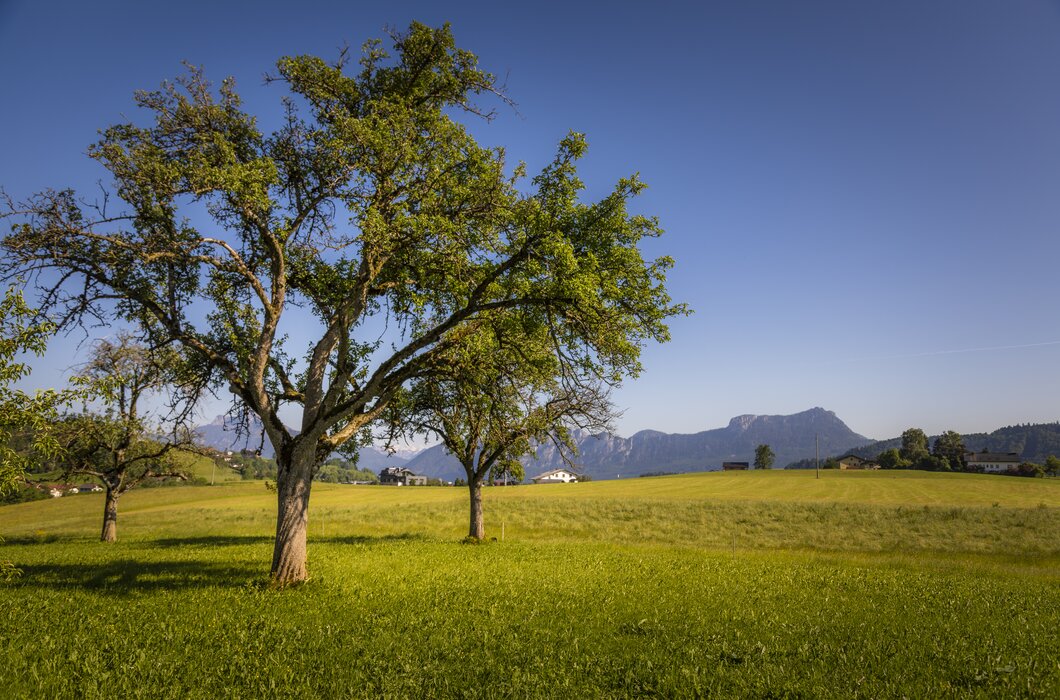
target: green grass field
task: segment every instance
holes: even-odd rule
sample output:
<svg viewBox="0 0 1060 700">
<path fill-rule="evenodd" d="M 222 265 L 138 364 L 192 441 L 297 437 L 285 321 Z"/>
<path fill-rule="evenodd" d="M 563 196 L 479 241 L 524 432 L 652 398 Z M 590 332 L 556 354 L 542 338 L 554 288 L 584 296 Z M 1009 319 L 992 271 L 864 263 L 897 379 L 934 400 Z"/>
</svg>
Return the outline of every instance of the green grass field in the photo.
<svg viewBox="0 0 1060 700">
<path fill-rule="evenodd" d="M 1060 697 L 1060 480 L 897 472 L 774 472 L 691 475 L 565 485 L 494 488 L 486 491 L 487 534 L 503 540 L 477 547 L 457 544 L 466 531 L 466 492 L 461 489 L 315 485 L 310 527 L 310 583 L 294 590 L 273 591 L 266 584 L 276 500 L 261 482 L 139 490 L 122 499 L 117 545 L 96 542 L 102 509 L 100 494 L 0 507 L 1 556 L 24 570 L 20 580 L 0 585 L 4 614 L 0 622 L 0 697 L 613 697 L 655 695 L 667 697 Z"/>
<path fill-rule="evenodd" d="M 177 453 L 178 465 L 192 478 L 198 478 L 215 484 L 225 482 L 236 482 L 241 481 L 241 475 L 233 470 L 216 466 L 213 459 L 185 452 Z"/>
</svg>

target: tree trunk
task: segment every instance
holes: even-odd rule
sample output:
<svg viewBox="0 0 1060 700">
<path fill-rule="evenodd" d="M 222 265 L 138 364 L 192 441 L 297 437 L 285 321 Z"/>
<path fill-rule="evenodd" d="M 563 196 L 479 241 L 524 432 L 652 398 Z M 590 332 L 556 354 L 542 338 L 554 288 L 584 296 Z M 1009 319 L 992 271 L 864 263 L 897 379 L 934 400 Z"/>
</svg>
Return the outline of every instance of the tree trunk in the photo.
<svg viewBox="0 0 1060 700">
<path fill-rule="evenodd" d="M 277 480 L 278 514 L 271 577 L 274 584 L 282 587 L 302 582 L 308 579 L 307 565 L 307 543 L 308 509 L 314 462 L 313 450 L 304 448 L 287 455 L 277 455 L 279 470 Z"/>
<path fill-rule="evenodd" d="M 481 540 L 485 538 L 484 527 L 481 479 L 473 476 L 469 474 L 468 484 L 470 495 L 470 506 L 469 537 Z"/>
<path fill-rule="evenodd" d="M 106 542 L 117 542 L 117 505 L 119 495 L 116 490 L 112 488 L 108 485 L 106 489 L 104 515 L 101 536 L 101 541 Z"/>
</svg>

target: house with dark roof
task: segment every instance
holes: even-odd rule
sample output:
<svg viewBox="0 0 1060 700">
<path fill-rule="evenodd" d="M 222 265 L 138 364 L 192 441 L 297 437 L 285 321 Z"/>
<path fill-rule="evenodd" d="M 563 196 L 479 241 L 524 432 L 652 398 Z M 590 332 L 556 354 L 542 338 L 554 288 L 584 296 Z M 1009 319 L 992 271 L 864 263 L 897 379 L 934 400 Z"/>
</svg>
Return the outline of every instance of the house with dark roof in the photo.
<svg viewBox="0 0 1060 700">
<path fill-rule="evenodd" d="M 547 483 L 569 483 L 577 481 L 577 475 L 569 470 L 563 469 L 555 469 L 532 477 L 532 482 L 536 484 Z"/>
<path fill-rule="evenodd" d="M 749 462 L 722 462 L 722 470 L 726 471 L 735 470 L 747 470 L 751 467 Z"/>
<path fill-rule="evenodd" d="M 988 473 L 1001 473 L 1017 469 L 1022 461 L 1020 454 L 1016 453 L 994 453 L 985 450 L 979 453 L 965 453 L 966 466 L 971 470 Z"/>
<path fill-rule="evenodd" d="M 426 485 L 427 481 L 427 477 L 423 475 L 418 475 L 406 468 L 402 467 L 386 467 L 379 472 L 380 483 L 384 485 L 392 485 L 403 486 L 410 485 Z"/>
<path fill-rule="evenodd" d="M 860 457 L 856 455 L 847 455 L 838 459 L 839 469 L 844 470 L 868 470 L 879 469 L 880 465 L 877 462 Z"/>
</svg>

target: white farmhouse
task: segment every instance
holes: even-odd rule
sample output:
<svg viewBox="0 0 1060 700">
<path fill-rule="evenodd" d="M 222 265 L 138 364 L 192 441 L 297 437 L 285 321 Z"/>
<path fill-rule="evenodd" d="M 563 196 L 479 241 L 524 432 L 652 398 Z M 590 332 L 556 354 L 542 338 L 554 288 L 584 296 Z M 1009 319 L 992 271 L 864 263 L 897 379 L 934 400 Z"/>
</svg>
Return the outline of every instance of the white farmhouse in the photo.
<svg viewBox="0 0 1060 700">
<path fill-rule="evenodd" d="M 1022 460 L 1018 453 L 992 453 L 984 450 L 980 453 L 966 453 L 965 457 L 968 467 L 974 470 L 989 473 L 1001 473 L 1018 467 Z"/>
<path fill-rule="evenodd" d="M 535 484 L 548 483 L 568 483 L 577 481 L 577 475 L 568 470 L 562 469 L 556 469 L 537 475 L 531 479 Z"/>
</svg>

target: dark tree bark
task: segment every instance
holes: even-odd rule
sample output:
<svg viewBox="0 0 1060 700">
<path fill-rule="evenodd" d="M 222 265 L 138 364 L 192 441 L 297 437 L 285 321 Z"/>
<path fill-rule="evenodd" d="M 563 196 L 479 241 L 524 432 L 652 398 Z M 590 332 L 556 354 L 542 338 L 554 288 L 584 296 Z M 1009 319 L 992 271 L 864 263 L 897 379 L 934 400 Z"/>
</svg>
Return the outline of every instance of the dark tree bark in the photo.
<svg viewBox="0 0 1060 700">
<path fill-rule="evenodd" d="M 482 495 L 482 490 L 481 477 L 476 477 L 473 473 L 469 471 L 468 485 L 470 494 L 470 516 L 468 537 L 481 540 L 485 539 Z"/>
<path fill-rule="evenodd" d="M 102 542 L 117 542 L 117 509 L 119 493 L 108 485 L 106 489 L 104 513 L 102 530 L 100 538 Z"/>
<path fill-rule="evenodd" d="M 308 511 L 312 479 L 316 466 L 313 454 L 303 450 L 297 450 L 285 456 L 277 455 L 281 475 L 285 474 L 286 478 L 277 478 L 278 513 L 271 576 L 274 585 L 282 587 L 308 580 L 307 555 Z"/>
</svg>

